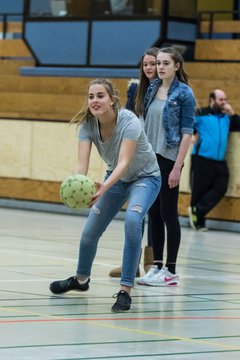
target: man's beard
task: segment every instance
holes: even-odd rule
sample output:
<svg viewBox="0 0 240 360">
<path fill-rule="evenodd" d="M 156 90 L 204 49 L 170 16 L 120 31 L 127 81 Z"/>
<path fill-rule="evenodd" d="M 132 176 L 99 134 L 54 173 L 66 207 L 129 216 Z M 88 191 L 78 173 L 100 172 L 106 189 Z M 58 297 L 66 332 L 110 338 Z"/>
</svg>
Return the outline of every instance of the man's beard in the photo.
<svg viewBox="0 0 240 360">
<path fill-rule="evenodd" d="M 219 113 L 224 112 L 224 107 L 219 105 L 215 103 L 214 105 L 213 103 L 213 108 L 214 112 Z"/>
</svg>

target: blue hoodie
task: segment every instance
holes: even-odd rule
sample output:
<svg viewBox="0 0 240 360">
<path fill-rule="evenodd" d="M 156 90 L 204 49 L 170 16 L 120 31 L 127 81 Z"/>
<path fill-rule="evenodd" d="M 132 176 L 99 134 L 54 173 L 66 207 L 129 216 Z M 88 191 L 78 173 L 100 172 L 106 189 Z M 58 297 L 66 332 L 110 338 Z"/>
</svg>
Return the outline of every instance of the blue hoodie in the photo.
<svg viewBox="0 0 240 360">
<path fill-rule="evenodd" d="M 231 117 L 227 114 L 221 112 L 217 112 L 213 109 L 209 107 L 198 109 L 196 116 L 194 125 L 195 131 L 199 134 L 199 138 L 198 142 L 194 145 L 193 149 L 192 154 L 204 157 L 210 159 L 220 161 L 224 160 L 227 148 L 228 138 L 230 130 L 240 130 L 240 117 L 236 114 Z"/>
</svg>

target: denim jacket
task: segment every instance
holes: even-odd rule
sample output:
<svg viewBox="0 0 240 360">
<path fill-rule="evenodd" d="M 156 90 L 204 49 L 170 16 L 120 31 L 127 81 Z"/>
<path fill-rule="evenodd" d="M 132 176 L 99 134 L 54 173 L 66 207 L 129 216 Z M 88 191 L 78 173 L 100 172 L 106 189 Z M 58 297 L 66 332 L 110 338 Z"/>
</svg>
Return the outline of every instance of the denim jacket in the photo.
<svg viewBox="0 0 240 360">
<path fill-rule="evenodd" d="M 194 128 L 194 123 L 195 111 L 196 103 L 194 95 L 190 87 L 184 83 L 180 81 L 176 75 L 168 91 L 166 104 L 163 110 L 163 120 L 165 128 L 165 134 L 166 142 L 167 146 L 172 147 L 178 146 L 181 142 L 182 134 L 193 134 Z M 163 81 L 159 79 L 155 79 L 150 85 L 147 91 L 144 101 L 144 120 L 146 117 L 146 115 L 150 105 L 154 99 L 157 92 L 162 82 Z"/>
</svg>

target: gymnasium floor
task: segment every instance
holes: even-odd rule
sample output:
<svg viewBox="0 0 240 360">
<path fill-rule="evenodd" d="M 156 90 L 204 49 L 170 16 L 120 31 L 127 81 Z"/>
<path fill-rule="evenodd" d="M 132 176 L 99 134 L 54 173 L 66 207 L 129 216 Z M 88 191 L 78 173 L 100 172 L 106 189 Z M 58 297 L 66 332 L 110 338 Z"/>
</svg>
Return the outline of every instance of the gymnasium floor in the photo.
<svg viewBox="0 0 240 360">
<path fill-rule="evenodd" d="M 115 314 L 109 311 L 113 303 L 112 295 L 118 291 L 118 279 L 111 279 L 108 274 L 112 267 L 120 263 L 121 255 L 123 222 L 119 220 L 113 221 L 101 240 L 93 271 L 90 290 L 83 294 L 72 292 L 59 296 L 52 295 L 48 290 L 49 282 L 74 275 L 78 250 L 79 235 L 86 218 L 79 216 L 0 208 L 0 360 L 55 359 L 128 359 L 203 360 L 240 359 L 240 233 L 211 231 L 207 233 L 197 233 L 187 228 L 182 228 L 182 240 L 178 264 L 181 282 L 179 288 L 155 288 L 136 285 L 132 293 L 133 299 L 133 308 L 131 312 Z"/>
</svg>

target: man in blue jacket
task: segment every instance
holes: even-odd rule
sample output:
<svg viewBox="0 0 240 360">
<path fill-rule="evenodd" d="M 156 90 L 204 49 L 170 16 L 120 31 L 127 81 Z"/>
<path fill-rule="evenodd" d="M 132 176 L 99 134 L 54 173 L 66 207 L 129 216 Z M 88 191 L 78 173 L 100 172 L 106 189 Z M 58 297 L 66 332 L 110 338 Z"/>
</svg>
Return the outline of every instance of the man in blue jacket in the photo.
<svg viewBox="0 0 240 360">
<path fill-rule="evenodd" d="M 209 106 L 197 110 L 195 121 L 195 139 L 192 153 L 190 177 L 191 189 L 191 205 L 188 209 L 190 224 L 193 229 L 206 232 L 205 221 L 206 214 L 215 207 L 227 191 L 229 175 L 227 164 L 225 158 L 227 147 L 229 131 L 240 131 L 240 116 L 235 113 L 232 107 L 227 101 L 226 95 L 222 90 L 216 89 L 209 94 Z"/>
</svg>

